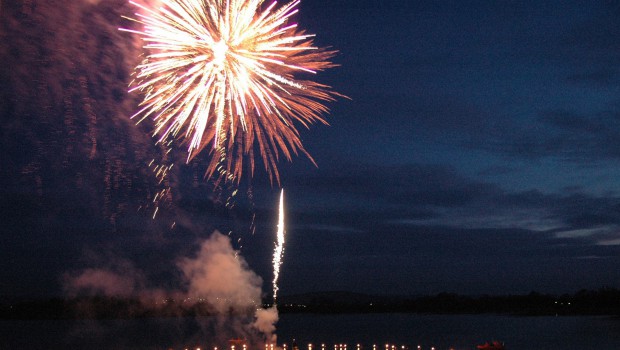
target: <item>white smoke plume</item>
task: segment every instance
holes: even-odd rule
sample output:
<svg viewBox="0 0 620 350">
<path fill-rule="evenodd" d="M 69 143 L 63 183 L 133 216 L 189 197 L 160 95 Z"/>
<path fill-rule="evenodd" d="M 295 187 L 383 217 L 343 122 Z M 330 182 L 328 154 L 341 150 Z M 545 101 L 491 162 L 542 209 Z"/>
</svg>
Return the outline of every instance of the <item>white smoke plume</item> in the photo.
<svg viewBox="0 0 620 350">
<path fill-rule="evenodd" d="M 118 297 L 130 297 L 135 296 L 145 290 L 146 280 L 143 273 L 138 269 L 128 260 L 114 256 L 108 253 L 103 256 L 90 252 L 88 258 L 89 260 L 94 261 L 98 260 L 106 266 L 101 267 L 87 268 L 77 272 L 67 273 L 63 276 L 64 288 L 66 293 L 71 296 L 85 295 L 102 295 Z"/>
<path fill-rule="evenodd" d="M 236 309 L 249 309 L 261 304 L 261 291 L 262 279 L 250 270 L 245 260 L 235 252 L 228 237 L 216 232 L 203 242 L 197 255 L 193 258 L 184 258 L 179 261 L 178 266 L 183 273 L 188 284 L 187 295 L 191 298 L 203 298 L 214 304 L 218 312 L 222 313 Z"/>
<path fill-rule="evenodd" d="M 65 275 L 65 290 L 71 295 L 80 295 L 86 293 L 102 294 L 108 296 L 134 296 L 149 302 L 158 298 L 172 297 L 177 300 L 182 300 L 185 306 L 191 306 L 200 303 L 208 304 L 217 317 L 216 325 L 211 324 L 203 326 L 218 334 L 234 333 L 235 337 L 246 338 L 249 344 L 258 344 L 276 341 L 275 324 L 278 320 L 278 312 L 275 306 L 266 310 L 261 308 L 262 278 L 252 271 L 243 257 L 233 248 L 229 237 L 215 231 L 210 237 L 199 244 L 199 248 L 194 256 L 178 258 L 177 266 L 182 275 L 182 284 L 179 289 L 165 292 L 159 289 L 149 288 L 144 274 L 129 262 L 117 263 L 113 266 L 105 268 L 88 268 L 76 273 Z"/>
<path fill-rule="evenodd" d="M 258 331 L 264 335 L 264 340 L 269 343 L 276 343 L 277 337 L 275 333 L 276 329 L 275 325 L 279 319 L 278 308 L 274 305 L 270 308 L 266 309 L 259 309 L 256 311 L 255 318 L 253 325 Z"/>
<path fill-rule="evenodd" d="M 183 273 L 188 284 L 187 296 L 194 299 L 203 298 L 216 307 L 218 313 L 223 314 L 232 311 L 251 311 L 255 310 L 254 321 L 251 325 L 250 333 L 255 330 L 263 335 L 260 341 L 276 342 L 275 329 L 275 324 L 278 320 L 278 312 L 275 306 L 269 309 L 260 309 L 262 278 L 249 269 L 248 264 L 238 252 L 234 250 L 228 237 L 215 231 L 208 240 L 203 242 L 197 255 L 193 258 L 184 258 L 179 261 L 178 266 Z"/>
<path fill-rule="evenodd" d="M 134 276 L 122 275 L 106 269 L 89 268 L 71 279 L 70 289 L 76 291 L 81 291 L 85 290 L 91 293 L 125 297 L 131 296 L 137 289 L 137 282 Z"/>
</svg>

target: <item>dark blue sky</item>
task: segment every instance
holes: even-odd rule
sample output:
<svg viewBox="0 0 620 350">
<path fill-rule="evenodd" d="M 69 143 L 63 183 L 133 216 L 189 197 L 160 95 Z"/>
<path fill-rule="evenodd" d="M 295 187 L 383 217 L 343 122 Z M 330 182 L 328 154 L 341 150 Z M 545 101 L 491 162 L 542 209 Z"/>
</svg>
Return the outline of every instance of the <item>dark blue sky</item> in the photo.
<svg viewBox="0 0 620 350">
<path fill-rule="evenodd" d="M 334 61 L 341 66 L 318 74 L 317 80 L 350 97 L 331 104 L 330 127 L 316 126 L 302 132 L 303 142 L 318 164 L 318 169 L 302 156 L 280 166 L 288 213 L 287 243 L 281 277 L 281 294 L 320 290 L 345 290 L 376 293 L 481 293 L 574 292 L 582 288 L 620 287 L 620 12 L 620 5 L 610 1 L 391 1 L 340 1 L 304 0 L 300 6 L 299 25 L 317 35 L 316 44 L 340 50 Z M 0 108 L 2 120 L 2 214 L 0 296 L 60 292 L 65 274 L 92 266 L 115 268 L 120 260 L 143 271 L 151 285 L 175 288 L 174 261 L 195 251 L 198 241 L 217 229 L 231 235 L 250 265 L 265 280 L 264 290 L 268 291 L 278 189 L 271 188 L 260 171 L 248 192 L 244 184 L 232 210 L 226 209 L 199 175 L 202 164 L 178 165 L 172 180 L 173 200 L 151 221 L 152 207 L 141 211 L 158 188 L 146 164 L 159 154 L 144 129 L 127 120 L 138 102 L 124 91 L 138 52 L 129 34 L 116 31 L 131 8 L 123 1 L 30 1 L 0 4 L 0 62 Z M 253 213 L 256 232 L 251 235 Z"/>
</svg>

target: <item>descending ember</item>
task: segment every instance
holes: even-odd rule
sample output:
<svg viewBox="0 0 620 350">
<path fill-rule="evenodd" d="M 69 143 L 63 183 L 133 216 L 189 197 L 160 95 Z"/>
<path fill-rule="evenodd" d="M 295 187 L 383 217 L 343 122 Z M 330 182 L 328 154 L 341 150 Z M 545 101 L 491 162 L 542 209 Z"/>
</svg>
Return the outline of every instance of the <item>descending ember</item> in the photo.
<svg viewBox="0 0 620 350">
<path fill-rule="evenodd" d="M 302 145 L 295 123 L 307 127 L 314 122 L 327 123 L 321 115 L 329 111 L 324 103 L 339 95 L 323 84 L 298 78 L 334 66 L 329 60 L 336 52 L 313 47 L 312 36 L 299 29 L 291 20 L 298 11 L 299 0 L 278 7 L 276 2 L 266 5 L 263 0 L 161 0 L 162 6 L 157 9 L 129 1 L 141 10 L 134 20 L 144 25 L 142 30 L 120 29 L 139 34 L 145 43 L 147 58 L 136 68 L 136 79 L 130 91 L 140 91 L 145 95 L 140 109 L 133 117 L 153 118 L 159 142 L 179 139 L 188 145 L 188 161 L 206 148 L 210 155 L 210 162 L 205 175 L 233 178 L 238 183 L 244 169 L 253 173 L 255 166 L 255 154 L 260 156 L 270 179 L 280 182 L 276 162 L 283 156 L 288 160 L 300 152 L 312 159 Z"/>
</svg>

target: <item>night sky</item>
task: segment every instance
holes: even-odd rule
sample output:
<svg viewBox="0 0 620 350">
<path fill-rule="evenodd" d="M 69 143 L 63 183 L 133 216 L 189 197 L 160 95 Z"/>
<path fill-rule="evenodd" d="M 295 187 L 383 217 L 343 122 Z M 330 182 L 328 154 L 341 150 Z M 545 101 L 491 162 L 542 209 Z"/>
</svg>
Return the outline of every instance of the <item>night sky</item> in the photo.
<svg viewBox="0 0 620 350">
<path fill-rule="evenodd" d="M 304 145 L 319 167 L 302 156 L 280 163 L 281 183 L 286 195 L 287 237 L 279 295 L 330 290 L 391 294 L 461 293 L 465 294 L 572 293 L 584 288 L 620 287 L 620 5 L 612 1 L 436 1 L 303 0 L 297 18 L 301 27 L 316 35 L 317 46 L 337 48 L 336 67 L 317 75 L 316 80 L 349 97 L 330 103 L 329 126 L 317 125 L 301 132 Z M 148 125 L 137 125 L 129 118 L 136 110 L 140 96 L 126 92 L 133 68 L 140 61 L 140 43 L 134 35 L 118 31 L 134 9 L 123 0 L 0 0 L 0 220 L 0 296 L 14 297 L 67 294 L 66 282 L 87 268 L 105 269 L 140 280 L 140 288 L 179 289 L 178 259 L 195 255 L 200 242 L 217 230 L 228 235 L 251 269 L 263 278 L 263 291 L 269 294 L 278 191 L 259 167 L 251 181 L 243 180 L 236 195 L 230 187 L 216 189 L 202 175 L 209 155 L 185 165 L 182 145 L 166 157 L 150 138 Z M 152 159 L 175 163 L 175 170 L 166 184 L 158 184 L 149 164 Z M 168 184 L 172 193 L 152 220 L 154 194 Z"/>
</svg>

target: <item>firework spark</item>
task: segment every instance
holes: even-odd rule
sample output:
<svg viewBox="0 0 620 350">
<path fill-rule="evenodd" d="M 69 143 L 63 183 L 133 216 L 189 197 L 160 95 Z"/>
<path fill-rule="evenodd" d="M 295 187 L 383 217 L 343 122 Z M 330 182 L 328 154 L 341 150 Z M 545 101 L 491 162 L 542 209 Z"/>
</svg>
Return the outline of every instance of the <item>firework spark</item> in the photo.
<svg viewBox="0 0 620 350">
<path fill-rule="evenodd" d="M 273 283 L 273 296 L 274 304 L 276 303 L 277 295 L 279 288 L 277 283 L 279 278 L 280 268 L 281 267 L 284 249 L 285 236 L 284 235 L 285 231 L 284 226 L 284 213 L 283 192 L 283 188 L 281 191 L 279 203 L 279 212 L 277 228 L 277 241 L 276 246 L 274 250 L 273 261 L 274 274 Z"/>
<path fill-rule="evenodd" d="M 342 95 L 332 92 L 329 86 L 300 78 L 334 66 L 329 60 L 336 52 L 314 47 L 311 35 L 299 29 L 291 19 L 298 11 L 299 0 L 278 7 L 275 1 L 268 5 L 262 0 L 161 0 L 161 7 L 153 8 L 129 1 L 140 9 L 133 19 L 143 25 L 143 30 L 120 29 L 141 35 L 147 54 L 145 60 L 137 67 L 135 80 L 130 91 L 140 91 L 145 95 L 140 110 L 132 117 L 151 118 L 155 124 L 154 136 L 161 142 L 179 139 L 188 145 L 188 161 L 206 148 L 211 156 L 206 175 L 210 177 L 215 174 L 238 182 L 244 168 L 253 173 L 255 167 L 254 154 L 260 155 L 271 180 L 280 181 L 276 164 L 281 156 L 289 160 L 300 152 L 312 159 L 303 147 L 295 123 L 307 127 L 314 122 L 327 123 L 321 115 L 329 111 L 324 103 Z"/>
</svg>

